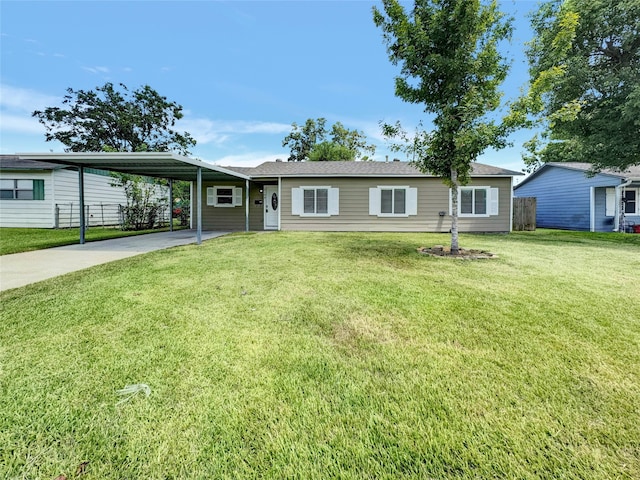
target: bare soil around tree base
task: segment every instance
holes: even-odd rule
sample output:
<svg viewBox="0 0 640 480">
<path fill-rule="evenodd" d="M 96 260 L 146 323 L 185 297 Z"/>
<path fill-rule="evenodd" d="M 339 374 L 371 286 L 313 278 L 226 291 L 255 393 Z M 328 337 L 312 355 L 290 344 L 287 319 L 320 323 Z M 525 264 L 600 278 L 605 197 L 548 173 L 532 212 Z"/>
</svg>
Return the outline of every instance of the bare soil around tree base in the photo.
<svg viewBox="0 0 640 480">
<path fill-rule="evenodd" d="M 487 259 L 498 258 L 495 254 L 483 250 L 459 248 L 458 253 L 453 255 L 449 246 L 437 245 L 432 247 L 420 247 L 417 249 L 419 253 L 426 255 L 437 257 L 443 257 L 457 259 L 470 260 Z"/>
</svg>

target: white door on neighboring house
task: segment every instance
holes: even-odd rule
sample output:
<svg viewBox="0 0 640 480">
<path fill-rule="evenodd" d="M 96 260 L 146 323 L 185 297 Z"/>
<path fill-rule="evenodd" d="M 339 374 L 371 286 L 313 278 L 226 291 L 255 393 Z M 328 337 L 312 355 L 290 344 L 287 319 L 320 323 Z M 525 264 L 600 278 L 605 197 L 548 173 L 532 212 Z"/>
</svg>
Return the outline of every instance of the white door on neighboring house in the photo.
<svg viewBox="0 0 640 480">
<path fill-rule="evenodd" d="M 276 185 L 264 185 L 264 198 L 263 202 L 264 208 L 264 230 L 278 230 L 279 207 L 278 186 Z"/>
</svg>

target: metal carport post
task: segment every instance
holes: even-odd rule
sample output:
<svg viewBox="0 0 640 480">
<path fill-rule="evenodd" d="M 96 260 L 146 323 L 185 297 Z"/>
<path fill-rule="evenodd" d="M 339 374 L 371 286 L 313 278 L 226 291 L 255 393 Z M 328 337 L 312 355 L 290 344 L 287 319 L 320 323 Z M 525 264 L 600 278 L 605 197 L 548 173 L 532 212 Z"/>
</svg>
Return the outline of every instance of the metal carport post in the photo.
<svg viewBox="0 0 640 480">
<path fill-rule="evenodd" d="M 80 243 L 81 245 L 85 243 L 85 215 L 84 192 L 84 169 L 83 165 L 78 167 L 79 179 L 79 197 L 80 211 L 79 215 L 80 233 Z"/>
<path fill-rule="evenodd" d="M 196 220 L 196 242 L 199 246 L 202 242 L 202 169 L 199 165 L 197 168 L 197 189 L 196 187 L 197 195 L 197 199 L 196 203 L 197 207 Z"/>
</svg>

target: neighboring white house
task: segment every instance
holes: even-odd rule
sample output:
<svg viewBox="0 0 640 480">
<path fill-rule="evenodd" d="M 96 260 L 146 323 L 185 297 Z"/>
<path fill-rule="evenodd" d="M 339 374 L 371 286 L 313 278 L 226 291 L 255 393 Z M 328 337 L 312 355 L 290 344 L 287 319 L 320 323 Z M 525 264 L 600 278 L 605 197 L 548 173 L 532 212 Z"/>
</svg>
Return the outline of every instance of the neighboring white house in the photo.
<svg viewBox="0 0 640 480">
<path fill-rule="evenodd" d="M 56 228 L 78 227 L 80 218 L 79 197 L 79 175 L 77 169 L 51 163 L 28 160 L 23 160 L 14 155 L 0 155 L 0 227 Z M 126 205 L 126 197 L 122 188 L 110 186 L 113 180 L 108 171 L 89 169 L 84 170 L 85 210 L 86 226 L 109 225 L 117 225 L 119 221 L 119 207 Z M 166 188 L 160 195 L 166 200 Z"/>
</svg>

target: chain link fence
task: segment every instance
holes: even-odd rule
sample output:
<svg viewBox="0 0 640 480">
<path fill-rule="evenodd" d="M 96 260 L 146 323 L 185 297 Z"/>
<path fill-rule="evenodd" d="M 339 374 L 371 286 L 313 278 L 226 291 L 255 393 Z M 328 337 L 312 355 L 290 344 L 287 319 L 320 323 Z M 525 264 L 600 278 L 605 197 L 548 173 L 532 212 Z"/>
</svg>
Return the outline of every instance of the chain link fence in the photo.
<svg viewBox="0 0 640 480">
<path fill-rule="evenodd" d="M 92 204 L 85 204 L 84 218 L 86 227 L 98 226 L 102 227 L 113 226 L 117 226 L 124 229 L 127 223 L 128 216 L 127 208 L 121 204 L 101 203 L 96 203 Z M 80 205 L 74 202 L 55 204 L 55 228 L 60 228 L 79 227 L 80 223 Z M 169 224 L 171 217 L 171 213 L 167 205 L 161 205 L 154 211 L 153 218 L 148 219 L 147 224 L 152 223 L 156 227 L 161 227 Z"/>
</svg>

